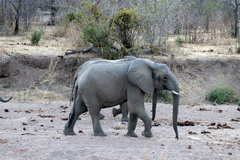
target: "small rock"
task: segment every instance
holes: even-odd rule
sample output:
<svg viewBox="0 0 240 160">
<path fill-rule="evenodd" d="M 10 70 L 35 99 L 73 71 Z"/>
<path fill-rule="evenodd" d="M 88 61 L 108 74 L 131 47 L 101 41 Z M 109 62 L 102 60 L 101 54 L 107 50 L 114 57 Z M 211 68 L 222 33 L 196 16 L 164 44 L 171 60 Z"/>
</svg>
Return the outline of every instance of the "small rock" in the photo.
<svg viewBox="0 0 240 160">
<path fill-rule="evenodd" d="M 186 121 L 184 122 L 177 122 L 177 125 L 180 126 L 195 126 L 194 122 L 190 121 Z"/>
<path fill-rule="evenodd" d="M 0 140 L 0 144 L 8 143 L 8 140 L 6 138 L 5 140 L 1 139 Z"/>
<path fill-rule="evenodd" d="M 153 126 L 159 126 L 161 124 L 159 122 L 155 121 L 153 122 Z"/>
<path fill-rule="evenodd" d="M 232 155 L 232 152 L 227 153 L 230 155 Z"/>
<path fill-rule="evenodd" d="M 211 134 L 211 132 L 207 131 L 205 131 L 205 130 L 200 133 L 202 134 Z"/>
<path fill-rule="evenodd" d="M 64 110 L 68 108 L 68 106 L 65 106 L 65 108 L 62 104 L 60 107 L 60 108 L 64 109 Z"/>
<path fill-rule="evenodd" d="M 51 115 L 37 115 L 40 116 L 42 118 L 55 118 L 55 116 Z"/>
<path fill-rule="evenodd" d="M 219 129 L 219 127 L 209 127 L 206 129 Z"/>
<path fill-rule="evenodd" d="M 9 110 L 8 109 L 4 109 L 5 112 L 9 112 Z"/>
<path fill-rule="evenodd" d="M 53 119 L 51 119 L 50 122 L 53 122 Z"/>
<path fill-rule="evenodd" d="M 238 107 L 237 110 L 240 111 L 240 107 Z"/>
<path fill-rule="evenodd" d="M 23 122 L 23 125 L 27 125 L 27 123 Z"/>
<path fill-rule="evenodd" d="M 217 123 L 213 122 L 209 125 L 213 126 Z"/>
<path fill-rule="evenodd" d="M 83 133 L 83 131 L 81 130 L 79 130 L 79 133 Z"/>
<path fill-rule="evenodd" d="M 189 131 L 188 134 L 198 134 L 195 132 Z"/>
<path fill-rule="evenodd" d="M 240 122 L 240 119 L 231 119 L 231 121 Z"/>
<path fill-rule="evenodd" d="M 68 120 L 68 117 L 63 117 L 65 118 L 61 117 L 61 120 L 66 121 Z"/>
<path fill-rule="evenodd" d="M 23 128 L 24 132 L 26 129 L 24 126 Z"/>
<path fill-rule="evenodd" d="M 199 111 L 209 111 L 211 110 L 207 110 L 206 108 L 200 108 Z"/>
<path fill-rule="evenodd" d="M 189 144 L 188 149 L 191 149 L 193 147 L 190 145 Z"/>
</svg>

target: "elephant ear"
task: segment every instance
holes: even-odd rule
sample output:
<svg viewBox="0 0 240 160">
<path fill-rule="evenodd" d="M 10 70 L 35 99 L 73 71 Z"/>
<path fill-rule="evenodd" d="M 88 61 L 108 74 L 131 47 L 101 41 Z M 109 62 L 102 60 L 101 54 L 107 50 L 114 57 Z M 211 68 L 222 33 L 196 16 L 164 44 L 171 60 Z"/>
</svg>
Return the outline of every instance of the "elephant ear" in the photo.
<svg viewBox="0 0 240 160">
<path fill-rule="evenodd" d="M 153 94 L 154 90 L 153 70 L 153 68 L 155 63 L 152 61 L 145 59 L 136 59 L 138 60 L 133 61 L 129 68 L 128 72 L 127 73 L 127 77 L 130 82 L 136 85 L 142 90 L 146 93 L 151 94 Z"/>
</svg>

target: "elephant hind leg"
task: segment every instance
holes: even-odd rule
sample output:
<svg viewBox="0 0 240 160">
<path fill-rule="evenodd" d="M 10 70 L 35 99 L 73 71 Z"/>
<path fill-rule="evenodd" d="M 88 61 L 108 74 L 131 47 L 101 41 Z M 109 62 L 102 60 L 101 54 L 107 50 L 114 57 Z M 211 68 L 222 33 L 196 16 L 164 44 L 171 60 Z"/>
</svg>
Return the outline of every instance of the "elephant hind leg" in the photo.
<svg viewBox="0 0 240 160">
<path fill-rule="evenodd" d="M 80 114 L 87 112 L 87 108 L 86 106 L 79 96 L 78 96 L 74 102 L 74 105 L 69 115 L 69 119 L 65 126 L 64 133 L 66 135 L 75 135 L 75 133 L 73 129 L 76 121 L 78 118 Z"/>
<path fill-rule="evenodd" d="M 91 116 L 93 128 L 94 134 L 94 136 L 107 136 L 102 129 L 99 118 L 100 109 L 95 109 L 99 107 L 91 107 L 91 109 L 89 109 L 89 112 Z"/>
</svg>

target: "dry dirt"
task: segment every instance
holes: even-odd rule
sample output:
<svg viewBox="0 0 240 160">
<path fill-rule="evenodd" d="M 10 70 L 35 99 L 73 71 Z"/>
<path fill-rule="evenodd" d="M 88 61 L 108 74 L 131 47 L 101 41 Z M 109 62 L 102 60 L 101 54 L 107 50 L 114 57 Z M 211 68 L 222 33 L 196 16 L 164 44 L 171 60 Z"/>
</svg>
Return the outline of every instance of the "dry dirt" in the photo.
<svg viewBox="0 0 240 160">
<path fill-rule="evenodd" d="M 159 126 L 153 126 L 153 138 L 143 138 L 140 133 L 143 129 L 143 123 L 139 120 L 136 131 L 139 137 L 135 138 L 125 137 L 126 124 L 120 124 L 120 117 L 112 118 L 111 109 L 106 109 L 102 111 L 106 116 L 101 122 L 104 130 L 108 135 L 107 137 L 92 137 L 92 127 L 90 118 L 88 114 L 82 116 L 82 120 L 77 122 L 75 129 L 77 136 L 64 136 L 62 132 L 66 122 L 61 119 L 67 117 L 71 107 L 68 102 L 72 84 L 72 78 L 76 70 L 83 62 L 94 57 L 94 54 L 82 55 L 75 55 L 62 58 L 57 57 L 65 52 L 67 48 L 72 47 L 66 39 L 52 36 L 44 37 L 39 46 L 31 46 L 27 37 L 21 37 L 0 37 L 0 95 L 4 98 L 13 97 L 10 103 L 0 103 L 0 121 L 1 125 L 0 134 L 0 153 L 4 159 L 122 159 L 240 159 L 240 115 L 237 104 L 232 103 L 227 105 L 216 106 L 205 100 L 205 94 L 216 85 L 221 82 L 231 87 L 240 95 L 240 55 L 235 53 L 234 40 L 230 39 L 207 45 L 184 44 L 175 55 L 175 59 L 160 56 L 142 55 L 141 58 L 148 58 L 157 62 L 166 63 L 173 72 L 180 86 L 181 94 L 179 117 L 179 122 L 194 122 L 195 126 L 179 126 L 180 140 L 175 140 L 171 123 L 172 109 L 170 104 L 159 103 L 156 122 Z M 146 103 L 146 107 L 150 115 L 150 104 Z M 114 130 L 115 125 L 120 125 L 121 130 Z M 66 110 L 59 106 L 67 106 Z"/>
<path fill-rule="evenodd" d="M 174 131 L 171 125 L 172 107 L 170 104 L 157 104 L 158 107 L 156 120 L 152 129 L 154 137 L 150 138 L 144 138 L 141 134 L 144 128 L 142 121 L 140 119 L 136 128 L 136 132 L 139 138 L 132 138 L 124 136 L 127 131 L 127 124 L 120 124 L 120 115 L 114 118 L 111 113 L 111 108 L 101 111 L 106 116 L 101 122 L 103 129 L 108 136 L 106 137 L 94 137 L 92 129 L 91 119 L 89 114 L 81 115 L 82 120 L 77 121 L 75 128 L 76 136 L 65 136 L 62 131 L 66 122 L 61 119 L 65 119 L 70 111 L 69 103 L 64 102 L 36 103 L 11 103 L 5 104 L 1 104 L 0 117 L 1 128 L 0 133 L 0 145 L 1 159 L 83 159 L 107 160 L 110 159 L 118 160 L 133 159 L 147 159 L 151 160 L 158 159 L 168 159 L 172 160 L 179 159 L 217 159 L 231 159 L 236 160 L 240 158 L 240 121 L 239 111 L 237 111 L 237 106 L 229 105 L 214 106 L 212 105 L 199 105 L 195 106 L 181 105 L 178 120 L 184 124 L 190 124 L 190 126 L 178 126 L 180 137 L 176 141 Z M 151 114 L 151 103 L 145 103 L 147 113 Z M 114 128 L 120 128 L 119 130 Z"/>
</svg>

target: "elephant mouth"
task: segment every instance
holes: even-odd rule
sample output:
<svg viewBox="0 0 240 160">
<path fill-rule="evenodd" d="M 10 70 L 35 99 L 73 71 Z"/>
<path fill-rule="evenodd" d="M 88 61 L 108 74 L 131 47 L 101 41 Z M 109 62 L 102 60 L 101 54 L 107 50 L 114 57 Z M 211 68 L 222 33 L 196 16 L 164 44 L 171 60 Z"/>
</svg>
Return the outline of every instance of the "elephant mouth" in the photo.
<svg viewBox="0 0 240 160">
<path fill-rule="evenodd" d="M 176 95 L 179 95 L 179 93 L 173 90 L 172 89 L 172 93 Z"/>
</svg>

